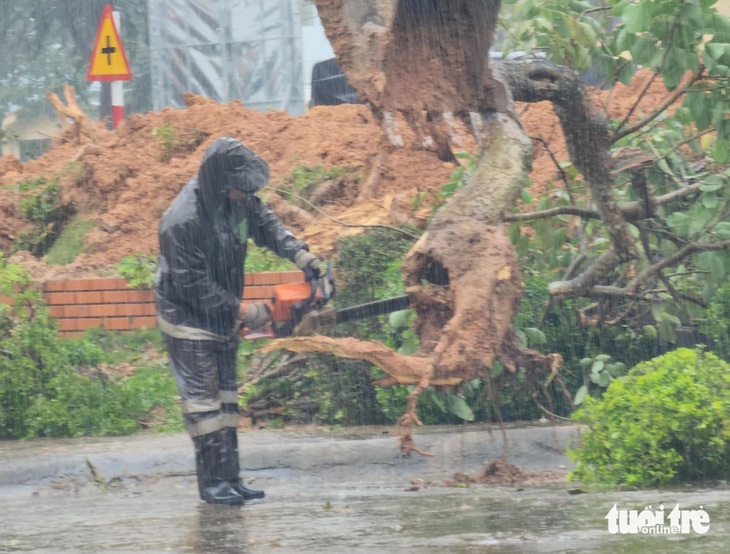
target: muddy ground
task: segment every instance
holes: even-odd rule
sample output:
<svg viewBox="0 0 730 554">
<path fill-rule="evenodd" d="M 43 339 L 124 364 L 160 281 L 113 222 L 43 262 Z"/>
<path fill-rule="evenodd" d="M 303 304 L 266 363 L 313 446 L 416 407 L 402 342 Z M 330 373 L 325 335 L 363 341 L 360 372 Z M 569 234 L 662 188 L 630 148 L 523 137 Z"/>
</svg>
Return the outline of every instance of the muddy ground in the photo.
<svg viewBox="0 0 730 554">
<path fill-rule="evenodd" d="M 440 161 L 435 154 L 424 149 L 404 121 L 397 126 L 406 146 L 391 151 L 382 162 L 379 150 L 383 133 L 370 111 L 363 105 L 316 107 L 297 119 L 283 112 L 260 113 L 235 102 L 223 105 L 201 97 L 187 96 L 188 108 L 132 115 L 114 132 L 107 131 L 101 124 L 91 126 L 93 136 L 77 135 L 68 128 L 49 151 L 38 159 L 23 164 L 11 156 L 0 156 L 0 250 L 7 252 L 25 224 L 21 217 L 19 183 L 26 179 L 59 175 L 64 201 L 80 215 L 97 223 L 85 238 L 85 251 L 69 266 L 48 266 L 22 253 L 16 256 L 38 281 L 55 277 L 101 276 L 113 273 L 113 266 L 125 255 L 157 251 L 157 224 L 162 213 L 186 181 L 195 173 L 203 151 L 216 138 L 227 135 L 239 138 L 269 162 L 273 177 L 265 196 L 285 223 L 320 256 L 331 257 L 336 250 L 339 237 L 362 229 L 345 228 L 311 208 L 290 202 L 275 192 L 297 166 L 340 166 L 352 169 L 318 205 L 327 214 L 350 224 L 390 224 L 406 222 L 425 228 L 432 212 L 432 205 L 457 164 Z M 542 139 L 557 160 L 566 160 L 567 154 L 559 123 L 548 103 L 517 105 L 517 113 L 529 136 Z M 623 117 L 652 74 L 640 71 L 630 86 L 617 85 L 614 89 L 593 91 L 593 97 L 614 118 Z M 550 188 L 557 175 L 557 168 L 542 142 L 535 142 L 531 189 L 536 198 Z M 654 80 L 634 113 L 636 117 L 661 103 L 667 94 L 660 79 Z M 474 151 L 474 140 L 457 126 L 450 141 L 452 150 Z"/>
<path fill-rule="evenodd" d="M 267 498 L 237 509 L 203 505 L 196 496 L 191 441 L 185 434 L 137 435 L 132 437 L 0 442 L 0 552 L 135 552 L 288 553 L 311 552 L 343 553 L 402 552 L 471 554 L 488 552 L 511 553 L 565 553 L 724 552 L 730 535 L 730 490 L 726 488 L 626 492 L 592 490 L 564 480 L 570 463 L 563 452 L 577 432 L 576 427 L 532 427 L 508 429 L 509 454 L 506 460 L 529 478 L 514 480 L 515 474 L 483 484 L 467 482 L 463 476 L 481 474 L 486 464 L 493 469 L 502 449 L 502 433 L 483 425 L 421 429 L 416 440 L 436 453 L 435 458 L 402 457 L 392 428 L 359 428 L 344 430 L 304 428 L 240 433 L 241 458 L 247 478 L 267 491 Z M 610 535 L 604 517 L 615 503 L 630 510 L 658 504 L 705 509 L 712 518 L 707 535 L 665 536 Z"/>
</svg>

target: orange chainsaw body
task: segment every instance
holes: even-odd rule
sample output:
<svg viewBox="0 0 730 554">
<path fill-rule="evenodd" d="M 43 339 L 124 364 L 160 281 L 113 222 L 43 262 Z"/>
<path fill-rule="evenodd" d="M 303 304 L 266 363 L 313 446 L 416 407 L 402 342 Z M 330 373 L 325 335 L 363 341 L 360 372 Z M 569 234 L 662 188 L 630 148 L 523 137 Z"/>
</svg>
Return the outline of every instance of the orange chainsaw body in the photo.
<svg viewBox="0 0 730 554">
<path fill-rule="evenodd" d="M 312 288 L 309 282 L 276 285 L 273 292 L 272 303 L 270 306 L 272 319 L 275 323 L 284 323 L 292 320 L 293 312 L 295 307 L 308 300 L 312 293 Z M 321 292 L 317 290 L 314 298 L 319 301 L 323 298 Z"/>
<path fill-rule="evenodd" d="M 305 315 L 313 310 L 321 309 L 334 295 L 334 281 L 330 264 L 323 276 L 316 280 L 277 285 L 273 287 L 273 292 L 269 306 L 272 319 L 271 323 L 259 329 L 249 330 L 242 337 L 251 340 L 277 337 L 290 336 L 295 327 L 300 323 Z"/>
</svg>

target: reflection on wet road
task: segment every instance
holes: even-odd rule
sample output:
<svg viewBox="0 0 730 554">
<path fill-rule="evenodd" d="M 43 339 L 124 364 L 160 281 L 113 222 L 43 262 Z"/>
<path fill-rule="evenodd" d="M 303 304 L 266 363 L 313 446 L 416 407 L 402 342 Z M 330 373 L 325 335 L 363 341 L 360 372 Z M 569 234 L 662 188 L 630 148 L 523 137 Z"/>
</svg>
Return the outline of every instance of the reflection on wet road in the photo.
<svg viewBox="0 0 730 554">
<path fill-rule="evenodd" d="M 61 487 L 54 486 L 18 487 L 3 491 L 0 551 L 21 552 L 209 552 L 213 553 L 316 552 L 374 552 L 469 553 L 596 552 L 611 553 L 668 552 L 725 552 L 730 534 L 730 489 L 680 491 L 600 492 L 569 496 L 566 484 L 519 488 L 514 487 L 428 488 L 407 492 L 405 482 L 320 484 L 312 482 L 286 483 L 270 475 L 255 482 L 267 489 L 268 498 L 240 509 L 204 505 L 196 499 L 193 477 L 171 477 L 160 479 L 123 479 L 103 489 L 92 485 Z M 662 536 L 610 535 L 605 517 L 615 502 L 620 507 L 640 510 L 649 505 L 679 505 L 683 508 L 704 507 L 712 521 L 707 535 Z"/>
</svg>

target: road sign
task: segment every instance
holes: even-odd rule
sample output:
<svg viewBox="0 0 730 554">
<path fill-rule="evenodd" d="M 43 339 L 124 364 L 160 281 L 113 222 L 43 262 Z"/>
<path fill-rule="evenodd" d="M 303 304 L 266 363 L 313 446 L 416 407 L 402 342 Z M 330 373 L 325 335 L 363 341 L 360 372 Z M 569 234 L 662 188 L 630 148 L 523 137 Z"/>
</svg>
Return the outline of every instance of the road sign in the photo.
<svg viewBox="0 0 730 554">
<path fill-rule="evenodd" d="M 87 81 L 121 81 L 130 80 L 132 76 L 124 48 L 112 15 L 112 6 L 108 3 L 104 9 L 99 24 L 90 60 L 87 76 Z"/>
</svg>

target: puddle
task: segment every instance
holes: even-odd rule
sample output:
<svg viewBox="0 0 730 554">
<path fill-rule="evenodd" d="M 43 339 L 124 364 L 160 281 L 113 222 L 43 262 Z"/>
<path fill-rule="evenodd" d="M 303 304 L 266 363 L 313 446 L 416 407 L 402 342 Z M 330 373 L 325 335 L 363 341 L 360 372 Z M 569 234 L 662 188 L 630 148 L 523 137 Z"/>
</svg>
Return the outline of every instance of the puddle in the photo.
<svg viewBox="0 0 730 554">
<path fill-rule="evenodd" d="M 260 478 L 255 484 L 266 487 L 268 499 L 239 509 L 203 505 L 197 500 L 192 476 L 150 480 L 126 479 L 104 490 L 88 484 L 79 488 L 19 487 L 3 491 L 0 552 L 333 552 L 511 553 L 560 552 L 645 553 L 716 553 L 726 550 L 730 528 L 730 490 L 609 492 L 569 495 L 565 484 L 518 489 L 513 487 L 431 488 L 406 493 L 404 485 L 387 483 L 290 484 L 274 478 Z M 710 516 L 710 529 L 706 535 L 642 536 L 609 534 L 605 517 L 615 502 L 621 508 L 642 510 L 647 505 L 698 509 L 701 505 Z"/>
</svg>

